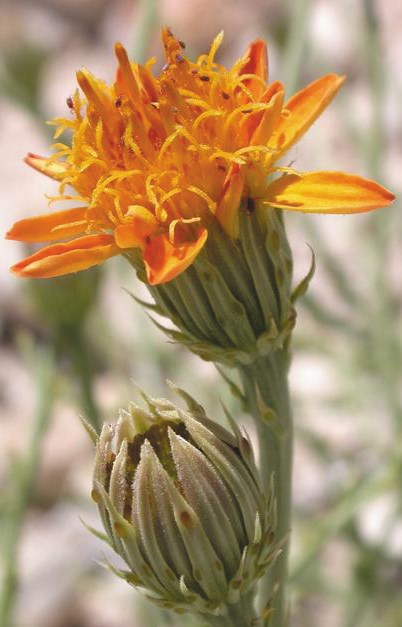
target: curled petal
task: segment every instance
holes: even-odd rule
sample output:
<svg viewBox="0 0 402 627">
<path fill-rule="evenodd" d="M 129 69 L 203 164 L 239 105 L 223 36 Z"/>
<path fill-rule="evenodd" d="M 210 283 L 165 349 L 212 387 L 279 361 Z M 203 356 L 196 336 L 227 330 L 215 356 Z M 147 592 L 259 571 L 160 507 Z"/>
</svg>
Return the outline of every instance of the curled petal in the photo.
<svg viewBox="0 0 402 627">
<path fill-rule="evenodd" d="M 36 170 L 49 177 L 56 180 L 62 180 L 66 175 L 68 167 L 65 163 L 54 161 L 49 161 L 49 158 L 42 157 L 33 153 L 28 153 L 24 160 L 27 164 Z"/>
<path fill-rule="evenodd" d="M 167 234 L 162 234 L 155 237 L 146 245 L 143 254 L 143 259 L 146 269 L 148 281 L 150 285 L 155 285 L 164 283 L 173 279 L 185 270 L 193 261 L 204 245 L 208 235 L 207 229 L 200 229 L 198 233 L 198 237 L 196 241 L 178 245 L 172 245 Z"/>
<path fill-rule="evenodd" d="M 393 194 L 374 181 L 353 175 L 340 172 L 324 172 L 316 172 L 284 175 L 269 185 L 266 191 L 264 204 L 268 204 L 279 208 L 310 213 L 356 213 L 368 211 L 389 205 L 395 198 Z"/>
<path fill-rule="evenodd" d="M 114 235 L 116 243 L 120 248 L 129 248 L 138 247 L 142 248 L 145 246 L 147 238 L 154 232 L 158 225 L 157 221 L 153 214 L 147 209 L 145 207 L 137 206 L 131 207 L 129 212 L 130 222 L 128 223 L 117 226 L 114 232 Z"/>
<path fill-rule="evenodd" d="M 332 74 L 324 76 L 310 84 L 298 92 L 287 101 L 284 106 L 284 112 L 275 130 L 275 134 L 269 144 L 269 146 L 276 150 L 275 160 L 294 144 L 308 129 L 322 112 L 330 103 L 344 82 L 345 77 Z"/>
<path fill-rule="evenodd" d="M 41 215 L 21 220 L 15 223 L 6 234 L 6 239 L 36 243 L 43 242 L 54 241 L 85 233 L 87 229 L 88 225 L 86 218 L 87 207 L 80 207 L 57 212 L 46 215 Z"/>
<path fill-rule="evenodd" d="M 119 253 L 121 251 L 115 243 L 112 235 L 102 234 L 98 235 L 92 235 L 76 239 L 66 243 L 55 244 L 42 248 L 37 252 L 11 267 L 11 271 L 21 277 L 40 278 L 49 278 L 63 275 L 87 269 L 102 262 L 108 258 Z"/>
<path fill-rule="evenodd" d="M 262 102 L 270 102 L 271 99 L 279 92 L 284 92 L 285 88 L 282 82 L 281 82 L 277 80 L 269 84 L 265 91 L 262 94 L 260 100 Z"/>
</svg>

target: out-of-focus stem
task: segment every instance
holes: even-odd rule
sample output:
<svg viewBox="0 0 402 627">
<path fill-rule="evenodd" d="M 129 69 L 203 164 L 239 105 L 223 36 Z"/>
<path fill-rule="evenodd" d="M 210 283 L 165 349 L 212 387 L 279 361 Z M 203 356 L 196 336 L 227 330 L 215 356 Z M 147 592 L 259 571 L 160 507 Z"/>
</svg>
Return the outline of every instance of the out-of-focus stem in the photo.
<svg viewBox="0 0 402 627">
<path fill-rule="evenodd" d="M 6 514 L 3 532 L 2 543 L 4 548 L 3 559 L 3 580 L 0 589 L 0 626 L 5 627 L 11 627 L 13 605 L 18 583 L 17 562 L 18 545 L 25 514 L 30 501 L 39 460 L 42 441 L 50 420 L 55 395 L 54 384 L 55 360 L 53 354 L 43 354 L 40 359 L 37 385 L 38 391 L 37 408 L 32 433 L 30 438 L 26 457 L 14 465 L 15 473 L 11 478 L 12 486 L 11 500 L 9 510 Z"/>
<path fill-rule="evenodd" d="M 74 333 L 70 336 L 69 346 L 67 347 L 73 363 L 74 372 L 80 387 L 80 397 L 82 410 L 85 417 L 95 429 L 98 434 L 102 426 L 102 422 L 99 410 L 95 400 L 93 388 L 93 369 L 89 354 L 88 348 L 85 340 L 81 333 Z"/>
<path fill-rule="evenodd" d="M 375 267 L 376 320 L 372 325 L 378 371 L 381 375 L 384 396 L 394 420 L 396 429 L 399 435 L 402 431 L 402 408 L 398 392 L 399 386 L 399 373 L 402 366 L 402 347 L 397 340 L 398 336 L 395 326 L 394 308 L 387 273 L 383 271 L 387 264 L 387 259 L 389 255 L 390 223 L 391 214 L 386 211 L 373 215 L 371 224 L 372 228 L 372 235 L 375 240 L 375 245 L 371 248 L 376 252 Z M 368 142 L 368 149 L 365 153 L 371 177 L 382 180 L 383 175 L 381 166 L 384 142 L 383 114 L 382 109 L 384 89 L 384 83 L 386 74 L 382 66 L 382 56 L 378 21 L 373 0 L 363 0 L 364 12 L 366 24 L 365 35 L 365 53 L 364 57 L 367 61 L 367 71 L 373 109 Z"/>
<path fill-rule="evenodd" d="M 361 478 L 338 498 L 336 508 L 332 510 L 314 526 L 314 535 L 305 550 L 300 560 L 294 566 L 290 576 L 291 582 L 298 582 L 316 561 L 323 548 L 335 536 L 352 520 L 356 513 L 356 504 L 362 505 L 395 488 L 401 474 L 401 460 L 396 458 L 389 465 L 385 470 L 381 469 L 375 477 L 369 476 L 362 480 Z"/>
<path fill-rule="evenodd" d="M 241 369 L 241 373 L 246 400 L 256 423 L 259 442 L 260 470 L 263 484 L 268 490 L 273 476 L 277 511 L 277 523 L 274 541 L 282 544 L 282 552 L 263 577 L 260 590 L 260 613 L 269 607 L 273 611 L 268 620 L 270 627 L 286 627 L 288 619 L 287 582 L 288 570 L 288 559 L 291 522 L 291 494 L 293 443 L 293 424 L 289 397 L 287 377 L 289 355 L 283 351 L 278 351 L 270 355 L 256 359 L 252 364 Z"/>
<path fill-rule="evenodd" d="M 140 0 L 138 8 L 138 12 L 134 30 L 132 37 L 133 42 L 130 48 L 130 51 L 133 59 L 137 62 L 141 62 L 145 59 L 151 36 L 158 20 L 158 0 Z"/>
<path fill-rule="evenodd" d="M 299 81 L 300 72 L 305 59 L 305 51 L 307 40 L 307 28 L 309 21 L 311 0 L 288 0 L 288 7 L 289 14 L 288 24 L 289 24 L 286 38 L 286 42 L 282 57 L 282 64 L 281 75 L 289 95 L 296 91 Z"/>
</svg>

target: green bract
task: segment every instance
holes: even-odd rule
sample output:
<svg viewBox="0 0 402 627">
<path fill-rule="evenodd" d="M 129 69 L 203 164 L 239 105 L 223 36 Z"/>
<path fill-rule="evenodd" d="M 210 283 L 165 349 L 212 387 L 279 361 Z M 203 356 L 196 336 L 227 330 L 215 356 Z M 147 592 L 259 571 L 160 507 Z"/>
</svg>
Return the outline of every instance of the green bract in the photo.
<svg viewBox="0 0 402 627">
<path fill-rule="evenodd" d="M 267 354 L 287 346 L 296 318 L 293 302 L 306 290 L 314 269 L 314 262 L 310 272 L 292 294 L 292 258 L 280 210 L 270 210 L 254 201 L 244 198 L 239 209 L 239 241 L 233 241 L 216 222 L 210 225 L 208 239 L 203 249 L 189 268 L 179 276 L 165 284 L 153 286 L 147 286 L 156 304 L 148 305 L 141 301 L 151 311 L 171 319 L 177 329 L 167 328 L 156 322 L 157 326 L 167 333 L 173 340 L 183 344 L 204 359 L 221 363 L 229 367 L 246 365 Z M 140 256 L 132 254 L 128 257 L 136 269 L 139 278 L 147 284 L 145 272 Z"/>
</svg>

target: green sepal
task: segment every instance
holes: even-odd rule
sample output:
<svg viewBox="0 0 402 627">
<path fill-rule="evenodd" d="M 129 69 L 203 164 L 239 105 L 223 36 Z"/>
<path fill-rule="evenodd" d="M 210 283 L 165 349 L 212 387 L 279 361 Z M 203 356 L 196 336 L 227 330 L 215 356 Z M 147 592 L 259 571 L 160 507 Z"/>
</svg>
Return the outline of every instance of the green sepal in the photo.
<svg viewBox="0 0 402 627">
<path fill-rule="evenodd" d="M 205 291 L 205 295 L 215 315 L 217 322 L 226 333 L 234 347 L 243 348 L 248 351 L 255 346 L 255 335 L 242 302 L 235 298 L 225 282 L 224 278 L 214 265 L 205 258 L 200 258 L 194 266 L 201 283 Z"/>
<path fill-rule="evenodd" d="M 135 302 L 143 307 L 147 310 L 158 314 L 162 316 L 166 314 L 160 306 L 156 303 L 148 303 L 148 302 L 141 299 L 133 294 L 132 292 L 125 288 L 123 288 L 123 292 L 124 290 Z"/>
<path fill-rule="evenodd" d="M 311 259 L 310 268 L 306 275 L 293 291 L 291 297 L 291 302 L 294 303 L 304 295 L 307 291 L 310 283 L 315 273 L 316 267 L 315 257 L 314 250 L 308 245 L 310 249 L 312 257 Z"/>
<path fill-rule="evenodd" d="M 79 419 L 82 425 L 89 436 L 93 444 L 96 445 L 100 436 L 98 434 L 92 425 L 81 415 Z"/>
<path fill-rule="evenodd" d="M 247 264 L 250 269 L 255 289 L 258 295 L 259 302 L 262 309 L 266 328 L 269 327 L 272 317 L 279 323 L 280 321 L 279 299 L 275 285 L 274 268 L 265 246 L 265 237 L 261 230 L 255 214 L 249 214 L 245 212 L 241 212 L 240 217 L 240 225 L 241 243 Z"/>
<path fill-rule="evenodd" d="M 168 379 L 166 382 L 171 390 L 177 395 L 184 400 L 186 404 L 188 409 L 195 414 L 205 416 L 205 411 L 203 407 L 187 392 L 178 386 Z"/>
<path fill-rule="evenodd" d="M 87 523 L 85 522 L 83 518 L 79 517 L 79 520 L 88 531 L 97 538 L 101 540 L 107 544 L 113 549 L 113 544 L 110 539 L 108 535 L 93 527 Z"/>
<path fill-rule="evenodd" d="M 148 316 L 155 326 L 176 343 L 183 345 L 206 361 L 212 361 L 221 363 L 229 367 L 235 367 L 239 365 L 246 365 L 251 364 L 254 358 L 253 354 L 242 350 L 227 348 L 222 348 L 214 344 L 204 341 L 200 341 L 195 337 L 186 332 L 178 331 L 165 326 L 155 320 L 152 316 Z"/>
<path fill-rule="evenodd" d="M 264 208 L 257 211 L 257 218 L 261 224 L 262 220 L 266 232 L 265 247 L 274 269 L 274 284 L 276 287 L 279 301 L 281 327 L 288 316 L 288 311 L 291 304 L 290 300 L 293 266 L 292 255 L 284 225 L 283 214 L 281 210 L 277 209 L 268 209 Z"/>
<path fill-rule="evenodd" d="M 198 337 L 211 341 L 220 346 L 226 346 L 231 343 L 229 338 L 216 316 L 211 306 L 208 296 L 200 279 L 194 267 L 190 266 L 187 270 L 177 277 L 174 281 L 174 285 L 178 291 L 184 304 L 185 309 L 190 315 L 194 324 L 199 330 Z"/>
<path fill-rule="evenodd" d="M 245 403 L 246 399 L 239 385 L 238 385 L 229 377 L 221 366 L 216 362 L 215 366 L 217 370 L 220 375 L 228 385 L 233 396 L 237 398 L 241 401 L 242 406 L 245 407 Z"/>
</svg>

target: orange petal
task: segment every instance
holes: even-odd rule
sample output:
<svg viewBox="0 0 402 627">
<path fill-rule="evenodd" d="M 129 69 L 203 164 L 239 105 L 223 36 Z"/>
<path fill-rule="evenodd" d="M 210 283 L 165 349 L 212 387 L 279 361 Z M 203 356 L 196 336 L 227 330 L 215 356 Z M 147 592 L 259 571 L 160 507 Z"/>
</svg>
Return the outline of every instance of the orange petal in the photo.
<svg viewBox="0 0 402 627">
<path fill-rule="evenodd" d="M 264 203 L 275 207 L 310 213 L 356 213 L 368 211 L 389 205 L 395 198 L 393 194 L 374 181 L 353 175 L 340 172 L 324 172 L 305 173 L 284 175 L 269 185 L 265 197 Z"/>
<path fill-rule="evenodd" d="M 285 103 L 284 110 L 288 113 L 281 117 L 278 125 L 275 130 L 275 134 L 269 144 L 270 147 L 277 151 L 275 158 L 276 159 L 294 144 L 307 130 L 332 100 L 344 82 L 345 77 L 333 74 L 329 74 L 320 78 L 298 92 Z"/>
<path fill-rule="evenodd" d="M 263 40 L 259 39 L 252 42 L 249 46 L 243 58 L 248 60 L 241 70 L 239 75 L 248 74 L 253 74 L 261 78 L 266 83 L 268 76 L 268 57 L 266 44 Z"/>
<path fill-rule="evenodd" d="M 68 166 L 66 163 L 55 161 L 51 161 L 49 162 L 48 158 L 42 157 L 33 153 L 28 153 L 24 160 L 27 164 L 36 170 L 46 175 L 55 180 L 60 180 L 64 178 L 67 174 Z"/>
<path fill-rule="evenodd" d="M 88 225 L 86 218 L 87 207 L 80 207 L 71 209 L 33 217 L 21 220 L 15 223 L 6 234 L 6 239 L 29 242 L 41 242 L 54 241 L 85 233 Z"/>
<path fill-rule="evenodd" d="M 130 96 L 134 103 L 138 104 L 140 101 L 140 88 L 134 75 L 132 66 L 128 57 L 127 51 L 125 49 L 120 43 L 115 43 L 115 53 L 119 63 L 118 82 L 122 81 L 125 87 L 129 96 Z"/>
<path fill-rule="evenodd" d="M 105 130 L 109 130 L 111 133 L 116 132 L 119 124 L 119 120 L 116 112 L 116 108 L 112 100 L 110 92 L 107 86 L 99 79 L 93 75 L 86 69 L 81 69 L 76 73 L 78 83 L 85 95 L 88 101 L 101 117 L 103 124 Z"/>
<path fill-rule="evenodd" d="M 259 100 L 261 102 L 268 102 L 279 92 L 284 92 L 284 86 L 282 82 L 278 81 L 275 81 L 268 85 L 268 86 L 261 96 Z"/>
<path fill-rule="evenodd" d="M 76 239 L 66 243 L 56 244 L 43 248 L 32 255 L 11 267 L 11 271 L 21 277 L 40 278 L 49 278 L 87 269 L 102 262 L 108 258 L 119 253 L 120 249 L 116 246 L 112 235 L 103 234 L 101 235 L 92 235 Z"/>
<path fill-rule="evenodd" d="M 216 217 L 228 235 L 233 239 L 237 239 L 239 232 L 239 221 L 238 217 L 241 198 L 244 186 L 244 181 L 240 166 L 237 164 L 232 164 L 224 182 L 222 197 L 218 205 L 216 212 Z"/>
<path fill-rule="evenodd" d="M 277 81 L 272 90 L 268 88 L 258 100 L 262 103 L 266 103 L 270 106 L 267 110 L 253 111 L 243 116 L 238 129 L 239 146 L 250 145 L 265 145 L 270 137 L 276 125 L 282 108 L 284 92 L 283 90 L 278 90 L 280 83 Z M 254 137 L 254 133 L 259 126 L 261 128 Z"/>
<path fill-rule="evenodd" d="M 282 108 L 283 98 L 284 92 L 277 92 L 271 99 L 269 103 L 269 108 L 265 110 L 258 125 L 254 131 L 250 140 L 250 145 L 266 145 L 272 134 L 274 127 L 276 124 Z"/>
<path fill-rule="evenodd" d="M 130 222 L 125 224 L 120 225 L 115 229 L 114 234 L 116 244 L 121 248 L 125 248 L 144 247 L 146 243 L 146 239 L 154 232 L 158 225 L 158 223 L 155 217 L 149 210 L 144 207 L 138 206 L 134 206 L 129 209 Z"/>
<path fill-rule="evenodd" d="M 163 234 L 155 237 L 146 246 L 143 253 L 143 258 L 146 269 L 148 281 L 150 285 L 155 285 L 164 283 L 173 279 L 185 270 L 193 261 L 204 245 L 209 232 L 205 229 L 200 229 L 197 240 L 189 243 L 176 246 L 172 245 L 167 234 Z"/>
</svg>

